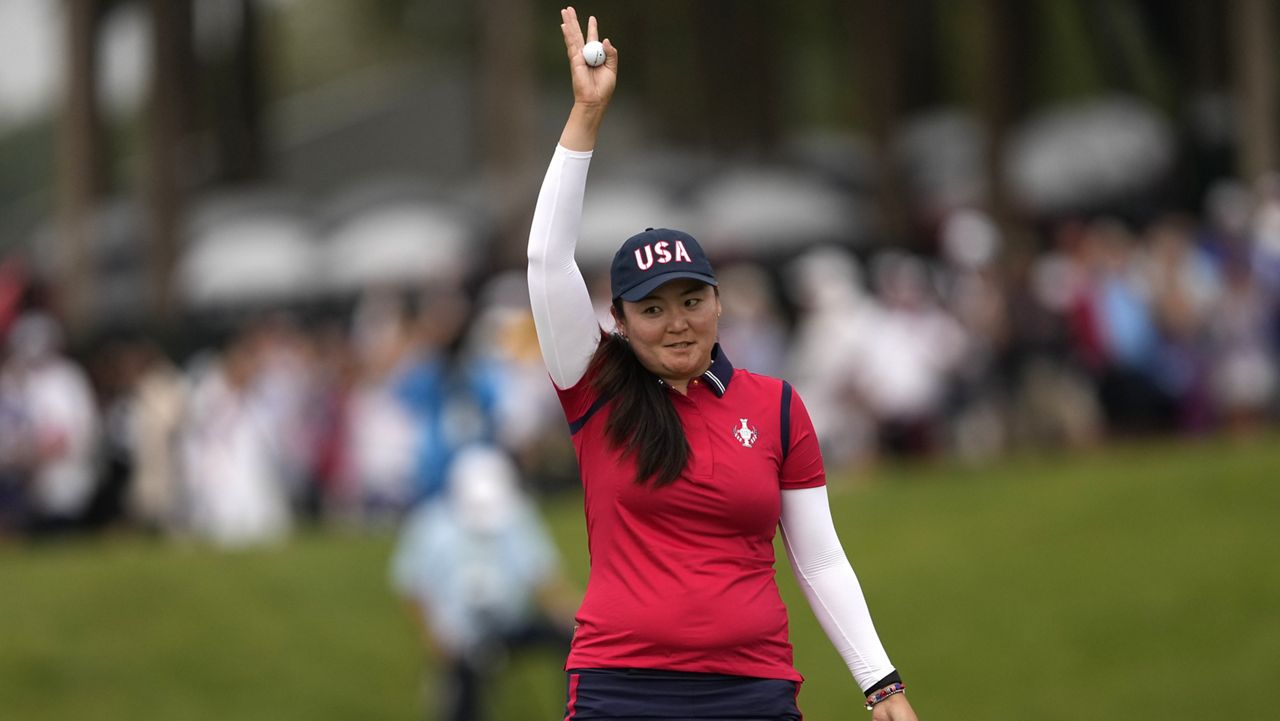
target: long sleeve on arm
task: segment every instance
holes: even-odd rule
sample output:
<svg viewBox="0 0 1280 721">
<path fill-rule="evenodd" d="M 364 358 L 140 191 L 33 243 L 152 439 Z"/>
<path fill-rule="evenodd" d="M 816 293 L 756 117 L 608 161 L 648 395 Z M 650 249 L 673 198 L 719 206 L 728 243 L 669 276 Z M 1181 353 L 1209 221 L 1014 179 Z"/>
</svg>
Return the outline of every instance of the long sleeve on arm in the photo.
<svg viewBox="0 0 1280 721">
<path fill-rule="evenodd" d="M 876 632 L 861 587 L 841 545 L 832 520 L 825 486 L 782 491 L 781 523 L 784 545 L 796 577 L 818 621 L 854 676 L 861 689 L 867 690 L 894 670 Z"/>
<path fill-rule="evenodd" d="M 573 387 L 584 375 L 600 339 L 600 330 L 584 278 L 574 259 L 574 253 L 580 230 L 586 179 L 592 152 L 572 151 L 558 145 L 543 181 L 532 221 L 528 249 L 528 282 L 531 304 L 541 351 L 552 381 L 561 389 Z"/>
</svg>

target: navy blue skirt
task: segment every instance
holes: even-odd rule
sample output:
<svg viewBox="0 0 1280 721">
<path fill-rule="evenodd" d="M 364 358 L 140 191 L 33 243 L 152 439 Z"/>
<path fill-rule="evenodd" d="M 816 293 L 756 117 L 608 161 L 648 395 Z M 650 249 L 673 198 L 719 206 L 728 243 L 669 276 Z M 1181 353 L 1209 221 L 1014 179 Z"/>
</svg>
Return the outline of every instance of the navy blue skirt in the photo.
<svg viewBox="0 0 1280 721">
<path fill-rule="evenodd" d="M 569 671 L 565 721 L 609 720 L 614 721 L 700 721 L 707 719 L 722 721 L 801 721 L 802 717 L 796 703 L 800 683 L 787 680 L 643 669 L 574 669 Z"/>
</svg>

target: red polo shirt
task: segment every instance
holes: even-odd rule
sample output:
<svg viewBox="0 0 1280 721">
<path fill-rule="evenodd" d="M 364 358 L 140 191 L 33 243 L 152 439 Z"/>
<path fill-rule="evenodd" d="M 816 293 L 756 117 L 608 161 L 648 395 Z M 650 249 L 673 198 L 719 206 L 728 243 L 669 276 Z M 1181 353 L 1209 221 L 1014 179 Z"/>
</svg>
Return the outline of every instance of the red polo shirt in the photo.
<svg viewBox="0 0 1280 721">
<path fill-rule="evenodd" d="M 709 372 L 690 382 L 687 395 L 669 391 L 692 451 L 686 469 L 674 483 L 659 489 L 635 484 L 635 462 L 609 446 L 603 431 L 613 404 L 599 397 L 587 378 L 558 394 L 571 428 L 585 494 L 584 503 L 591 562 L 590 577 L 566 668 L 647 668 L 803 680 L 794 667 L 785 610 L 776 585 L 772 541 L 780 519 L 780 490 L 822 486 L 825 475 L 816 435 L 802 401 L 787 387 L 785 412 L 783 381 L 733 368 L 717 344 Z M 790 436 L 784 453 L 783 436 Z"/>
</svg>

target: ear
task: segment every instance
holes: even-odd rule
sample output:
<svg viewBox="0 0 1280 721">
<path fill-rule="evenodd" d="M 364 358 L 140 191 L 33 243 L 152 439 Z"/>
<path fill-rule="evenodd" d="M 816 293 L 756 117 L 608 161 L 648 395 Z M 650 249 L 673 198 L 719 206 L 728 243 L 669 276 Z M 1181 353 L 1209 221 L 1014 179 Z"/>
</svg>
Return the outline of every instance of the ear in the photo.
<svg viewBox="0 0 1280 721">
<path fill-rule="evenodd" d="M 609 309 L 612 316 L 619 331 L 626 337 L 626 321 L 623 313 L 617 305 L 611 305 Z"/>
</svg>

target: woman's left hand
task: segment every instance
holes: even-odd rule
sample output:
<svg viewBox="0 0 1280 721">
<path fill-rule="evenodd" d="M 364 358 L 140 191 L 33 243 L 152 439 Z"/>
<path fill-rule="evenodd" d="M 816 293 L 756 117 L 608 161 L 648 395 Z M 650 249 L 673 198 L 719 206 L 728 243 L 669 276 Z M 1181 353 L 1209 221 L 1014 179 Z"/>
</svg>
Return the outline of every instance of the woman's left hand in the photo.
<svg viewBox="0 0 1280 721">
<path fill-rule="evenodd" d="M 570 67 L 575 103 L 603 111 L 610 101 L 616 86 L 618 70 L 618 54 L 610 39 L 603 40 L 605 60 L 600 66 L 593 67 L 588 65 L 582 54 L 583 48 L 587 42 L 600 40 L 595 16 L 589 16 L 586 36 L 584 37 L 575 9 L 571 6 L 561 10 L 562 23 L 561 27 Z"/>
<path fill-rule="evenodd" d="M 569 150 L 589 151 L 594 149 L 602 119 L 616 86 L 618 65 L 618 51 L 607 38 L 603 42 L 605 61 L 601 66 L 593 67 L 588 65 L 582 54 L 584 43 L 598 39 L 597 21 L 594 16 L 589 17 L 587 33 L 585 39 L 574 7 L 567 7 L 561 10 L 561 27 L 570 68 L 574 97 L 574 104 L 560 139 L 560 145 Z"/>
<path fill-rule="evenodd" d="M 889 697 L 875 705 L 872 710 L 872 721 L 918 721 L 917 717 L 911 706 L 904 695 L 900 693 Z"/>
</svg>

